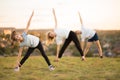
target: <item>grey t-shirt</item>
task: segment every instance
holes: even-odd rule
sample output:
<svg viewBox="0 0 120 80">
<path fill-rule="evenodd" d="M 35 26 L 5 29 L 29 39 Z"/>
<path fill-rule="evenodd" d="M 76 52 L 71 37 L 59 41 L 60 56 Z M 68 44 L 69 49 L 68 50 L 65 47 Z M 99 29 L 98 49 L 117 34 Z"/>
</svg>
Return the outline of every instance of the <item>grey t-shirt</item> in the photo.
<svg viewBox="0 0 120 80">
<path fill-rule="evenodd" d="M 23 40 L 24 38 L 23 42 L 20 43 L 20 47 L 37 47 L 37 45 L 38 45 L 40 40 L 39 39 L 38 37 L 31 35 L 30 35 L 25 32 L 23 32 L 22 34 Z"/>
</svg>

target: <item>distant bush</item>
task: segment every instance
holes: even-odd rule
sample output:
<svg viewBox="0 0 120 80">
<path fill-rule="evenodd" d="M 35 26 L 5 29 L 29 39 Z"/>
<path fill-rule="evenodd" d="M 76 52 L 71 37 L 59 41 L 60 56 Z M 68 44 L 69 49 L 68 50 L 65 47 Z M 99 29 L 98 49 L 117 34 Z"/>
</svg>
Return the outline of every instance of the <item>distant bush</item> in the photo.
<svg viewBox="0 0 120 80">
<path fill-rule="evenodd" d="M 104 43 L 106 43 L 106 42 L 110 44 L 110 46 L 111 52 L 115 53 L 115 55 L 119 56 L 120 54 L 120 44 L 119 46 L 120 42 L 120 33 L 119 29 L 117 32 L 117 30 L 113 31 L 102 31 L 98 30 L 97 32 L 99 37 L 99 39 L 103 49 L 103 52 L 106 52 L 107 49 L 105 48 L 103 48 Z M 13 55 L 17 55 L 18 51 L 18 44 L 16 44 L 13 46 L 11 46 L 10 35 L 6 35 L 2 33 L 0 33 L 0 55 L 5 55 L 9 56 Z M 74 44 L 70 44 L 66 50 L 65 51 L 65 55 L 67 52 L 67 55 L 71 55 L 72 54 L 74 56 L 80 56 L 80 54 L 76 48 Z M 47 55 L 56 55 L 56 44 L 53 44 L 49 46 L 45 51 Z M 39 31 L 41 32 L 34 32 L 36 31 L 32 32 L 32 31 L 28 33 L 39 37 L 41 42 L 45 41 L 46 37 L 46 33 L 44 32 Z M 96 49 L 98 48 L 94 45 L 92 45 L 87 55 L 85 56 L 92 56 L 96 53 L 98 53 Z M 33 55 L 39 55 L 40 51 L 39 53 L 39 50 L 35 50 Z M 23 55 L 26 53 L 27 48 L 24 48 Z M 4 44 L 5 46 L 6 47 L 2 47 L 1 44 Z M 4 38 L 5 40 L 2 39 Z M 80 40 L 80 37 L 79 38 Z"/>
</svg>

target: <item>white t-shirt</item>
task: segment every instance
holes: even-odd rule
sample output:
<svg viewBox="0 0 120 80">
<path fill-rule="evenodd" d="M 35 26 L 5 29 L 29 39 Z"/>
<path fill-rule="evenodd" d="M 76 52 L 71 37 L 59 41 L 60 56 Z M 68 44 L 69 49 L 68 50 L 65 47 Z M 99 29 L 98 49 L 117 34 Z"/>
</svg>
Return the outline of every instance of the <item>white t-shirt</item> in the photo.
<svg viewBox="0 0 120 80">
<path fill-rule="evenodd" d="M 96 31 L 92 29 L 87 28 L 82 25 L 81 28 L 81 33 L 82 31 L 81 38 L 83 42 L 86 38 L 89 39 L 90 39 L 95 35 Z"/>
<path fill-rule="evenodd" d="M 24 38 L 23 42 L 20 43 L 20 47 L 37 47 L 37 45 L 38 45 L 40 40 L 39 39 L 38 37 L 31 35 L 27 35 L 26 31 L 25 33 L 24 31 L 22 34 L 23 40 Z"/>
<path fill-rule="evenodd" d="M 56 28 L 57 29 L 54 29 L 55 34 L 56 32 L 56 43 L 58 44 L 62 44 L 62 40 L 67 39 L 71 30 L 69 29 Z"/>
</svg>

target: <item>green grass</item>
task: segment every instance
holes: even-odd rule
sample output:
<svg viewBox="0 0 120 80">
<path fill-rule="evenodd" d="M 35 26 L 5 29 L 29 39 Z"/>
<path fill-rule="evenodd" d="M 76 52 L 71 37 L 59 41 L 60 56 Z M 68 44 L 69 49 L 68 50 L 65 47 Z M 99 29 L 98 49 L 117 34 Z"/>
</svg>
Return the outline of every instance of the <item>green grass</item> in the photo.
<svg viewBox="0 0 120 80">
<path fill-rule="evenodd" d="M 48 67 L 45 61 L 44 60 L 41 56 L 30 56 L 30 57 L 21 68 L 21 70 L 20 72 L 16 72 L 12 69 L 14 69 L 14 65 L 16 60 L 16 57 L 0 57 L 0 80 L 120 80 L 120 58 L 105 58 L 101 59 L 97 57 L 95 57 L 87 58 L 87 61 L 81 61 L 81 58 L 79 57 L 64 57 L 58 62 L 54 62 L 55 56 L 48 56 L 51 62 L 55 67 L 56 69 L 53 71 L 49 71 Z"/>
</svg>

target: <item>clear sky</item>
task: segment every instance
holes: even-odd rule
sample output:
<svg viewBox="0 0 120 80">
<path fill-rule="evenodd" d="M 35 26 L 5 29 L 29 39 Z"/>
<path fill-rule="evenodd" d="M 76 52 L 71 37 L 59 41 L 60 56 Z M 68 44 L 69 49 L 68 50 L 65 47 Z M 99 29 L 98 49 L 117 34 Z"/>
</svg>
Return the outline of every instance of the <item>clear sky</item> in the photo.
<svg viewBox="0 0 120 80">
<path fill-rule="evenodd" d="M 58 27 L 62 27 L 79 28 L 80 26 L 80 24 L 78 14 L 77 12 L 79 11 L 80 12 L 83 19 L 84 25 L 90 28 L 96 29 L 115 30 L 120 30 L 120 0 L 0 0 L 0 27 L 10 27 L 21 28 L 25 28 L 28 20 L 32 11 L 34 10 L 35 12 L 31 24 L 30 29 L 41 29 L 54 28 L 54 20 L 52 12 L 52 8 L 54 8 L 55 9 L 58 22 Z"/>
</svg>

